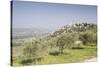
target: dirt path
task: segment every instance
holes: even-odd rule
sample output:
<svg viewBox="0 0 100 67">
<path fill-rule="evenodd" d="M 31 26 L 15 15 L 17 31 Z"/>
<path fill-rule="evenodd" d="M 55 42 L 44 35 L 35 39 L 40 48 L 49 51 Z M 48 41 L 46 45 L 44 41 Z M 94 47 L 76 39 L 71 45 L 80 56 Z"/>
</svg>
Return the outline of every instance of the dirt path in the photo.
<svg viewBox="0 0 100 67">
<path fill-rule="evenodd" d="M 97 60 L 97 58 L 93 58 L 85 60 L 82 62 L 96 62 Z"/>
</svg>

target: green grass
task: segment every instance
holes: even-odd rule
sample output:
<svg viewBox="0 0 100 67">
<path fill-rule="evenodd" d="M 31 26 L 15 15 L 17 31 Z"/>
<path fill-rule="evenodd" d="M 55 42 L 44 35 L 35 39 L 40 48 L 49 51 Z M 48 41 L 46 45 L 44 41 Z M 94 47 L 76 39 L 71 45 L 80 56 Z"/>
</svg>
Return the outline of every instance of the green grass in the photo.
<svg viewBox="0 0 100 67">
<path fill-rule="evenodd" d="M 58 55 L 58 56 L 48 55 L 44 58 L 44 60 L 41 61 L 41 62 L 38 62 L 38 64 L 59 64 L 59 63 L 74 63 L 74 62 L 79 62 L 89 58 L 96 57 L 97 56 L 97 50 L 95 46 L 91 47 L 89 46 L 84 47 L 84 49 L 70 49 L 68 50 L 68 49 L 64 50 L 64 54 L 61 55 Z M 17 50 L 18 49 L 18 46 L 17 49 L 14 48 L 15 53 L 14 53 L 15 55 L 14 55 L 15 56 L 14 59 L 16 59 L 13 61 L 14 62 L 14 65 L 20 65 L 19 61 L 22 59 L 19 59 L 19 57 L 15 57 L 18 56 L 18 54 L 20 54 L 20 49 L 19 52 Z M 17 52 L 17 53 L 16 53 Z M 33 65 L 34 65 L 34 64 Z"/>
<path fill-rule="evenodd" d="M 94 48 L 88 47 L 83 48 L 85 49 L 76 49 L 66 50 L 65 49 L 64 54 L 57 56 L 48 55 L 45 60 L 44 60 L 42 64 L 49 64 L 58 63 L 56 64 L 61 63 L 66 63 L 79 62 L 85 59 L 92 58 L 92 57 L 96 57 L 97 56 L 96 52 L 97 53 L 95 46 Z"/>
</svg>

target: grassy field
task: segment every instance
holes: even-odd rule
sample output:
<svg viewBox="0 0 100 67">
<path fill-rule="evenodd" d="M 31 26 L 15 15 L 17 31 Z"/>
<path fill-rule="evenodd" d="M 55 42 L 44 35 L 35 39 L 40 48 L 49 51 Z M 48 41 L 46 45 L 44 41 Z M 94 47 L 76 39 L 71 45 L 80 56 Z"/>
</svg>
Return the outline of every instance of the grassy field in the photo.
<svg viewBox="0 0 100 67">
<path fill-rule="evenodd" d="M 82 61 L 86 59 L 92 58 L 97 56 L 97 48 L 95 46 L 89 47 L 91 46 L 87 47 L 89 46 L 84 46 L 84 48 L 82 49 L 68 49 L 64 50 L 64 54 L 56 56 L 51 55 L 47 55 L 42 61 L 37 63 L 38 65 L 45 64 L 56 64 L 67 63 L 71 63 L 78 62 Z M 14 54 L 13 59 L 13 65 L 21 65 L 20 62 L 21 59 L 19 58 L 21 57 L 17 56 L 21 54 L 21 50 L 22 46 L 18 46 L 13 48 L 13 54 L 14 52 L 13 56 Z"/>
<path fill-rule="evenodd" d="M 42 64 L 49 64 L 58 63 L 56 64 L 61 63 L 68 63 L 79 62 L 85 59 L 89 59 L 90 58 L 98 56 L 96 54 L 96 48 L 94 47 L 86 47 L 83 49 L 74 49 L 70 50 L 72 49 L 68 50 L 66 50 L 65 49 L 64 54 L 57 56 L 48 55 L 44 60 L 43 63 L 39 63 Z"/>
</svg>

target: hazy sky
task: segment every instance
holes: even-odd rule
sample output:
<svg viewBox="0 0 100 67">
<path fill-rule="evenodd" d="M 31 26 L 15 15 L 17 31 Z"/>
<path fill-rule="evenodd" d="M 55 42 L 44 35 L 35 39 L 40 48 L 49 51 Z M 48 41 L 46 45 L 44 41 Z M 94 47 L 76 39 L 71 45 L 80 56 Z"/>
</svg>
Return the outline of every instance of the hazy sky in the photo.
<svg viewBox="0 0 100 67">
<path fill-rule="evenodd" d="M 17 28 L 19 27 L 23 28 L 24 26 L 25 28 L 28 27 L 46 28 L 51 29 L 49 28 L 53 28 L 57 29 L 56 28 L 64 26 L 64 25 L 78 21 L 81 22 L 85 22 L 96 23 L 97 21 L 97 8 L 96 6 L 78 5 L 65 4 L 45 3 L 33 2 L 17 1 L 13 1 L 13 27 Z"/>
</svg>

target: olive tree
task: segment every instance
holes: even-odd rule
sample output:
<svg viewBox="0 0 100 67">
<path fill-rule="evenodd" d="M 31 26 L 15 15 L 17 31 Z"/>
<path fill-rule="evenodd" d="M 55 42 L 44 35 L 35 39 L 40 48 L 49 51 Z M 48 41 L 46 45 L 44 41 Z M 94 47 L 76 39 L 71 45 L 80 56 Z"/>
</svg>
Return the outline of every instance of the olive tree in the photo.
<svg viewBox="0 0 100 67">
<path fill-rule="evenodd" d="M 78 37 L 77 38 L 76 33 L 64 33 L 60 36 L 59 37 L 57 43 L 57 47 L 59 47 L 60 54 L 63 54 L 64 49 L 66 48 L 70 48 L 75 44 L 73 44 L 76 39 L 77 41 Z"/>
<path fill-rule="evenodd" d="M 24 63 L 25 61 L 29 61 L 30 59 L 31 63 L 37 64 L 37 62 L 41 61 L 46 54 L 46 51 L 47 51 L 47 46 L 42 43 L 39 41 L 30 42 L 26 44 L 25 47 L 23 48 L 23 55 L 24 55 Z M 28 63 L 28 62 L 27 62 Z M 30 63 L 30 62 L 29 63 Z"/>
<path fill-rule="evenodd" d="M 91 31 L 88 31 L 80 33 L 80 35 L 79 39 L 84 42 L 82 43 L 85 45 L 88 43 L 96 43 L 97 39 L 97 34 Z"/>
</svg>

